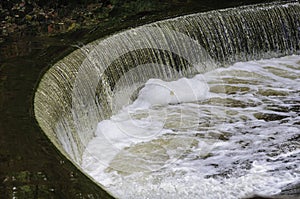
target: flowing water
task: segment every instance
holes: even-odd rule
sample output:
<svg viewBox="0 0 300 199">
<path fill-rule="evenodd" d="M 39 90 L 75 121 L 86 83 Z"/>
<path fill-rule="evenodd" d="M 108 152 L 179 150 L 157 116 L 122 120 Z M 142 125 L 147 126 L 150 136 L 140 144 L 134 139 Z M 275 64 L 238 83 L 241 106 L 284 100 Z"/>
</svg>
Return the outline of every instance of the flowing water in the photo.
<svg viewBox="0 0 300 199">
<path fill-rule="evenodd" d="M 300 56 L 289 56 L 281 58 L 237 63 L 227 68 L 222 68 L 203 74 L 198 75 L 191 79 L 180 79 L 169 83 L 158 79 L 152 79 L 148 81 L 133 104 L 123 108 L 119 113 L 113 116 L 108 120 L 101 121 L 98 125 L 95 138 L 90 141 L 83 155 L 83 169 L 104 186 L 114 195 L 121 198 L 241 198 L 256 193 L 270 195 L 278 193 L 282 187 L 297 182 L 300 177 L 300 105 Z"/>
<path fill-rule="evenodd" d="M 35 96 L 35 116 L 42 129 L 60 151 L 78 167 L 114 196 L 124 198 L 235 198 L 257 193 L 270 195 L 278 193 L 286 185 L 299 182 L 299 98 L 300 6 L 296 1 L 254 5 L 200 13 L 157 22 L 130 29 L 93 42 L 75 51 L 51 67 L 41 80 Z"/>
</svg>

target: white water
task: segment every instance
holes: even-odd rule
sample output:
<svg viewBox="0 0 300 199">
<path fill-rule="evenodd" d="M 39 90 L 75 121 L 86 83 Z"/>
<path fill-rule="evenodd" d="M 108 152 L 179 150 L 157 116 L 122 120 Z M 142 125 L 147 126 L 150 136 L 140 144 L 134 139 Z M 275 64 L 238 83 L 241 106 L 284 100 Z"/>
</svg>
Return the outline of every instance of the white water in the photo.
<svg viewBox="0 0 300 199">
<path fill-rule="evenodd" d="M 148 81 L 133 104 L 123 108 L 120 112 L 109 120 L 101 121 L 98 125 L 94 140 L 90 141 L 82 158 L 82 168 L 97 181 L 106 187 L 108 191 L 118 198 L 206 198 L 240 198 L 255 194 L 270 195 L 279 193 L 281 188 L 291 183 L 298 182 L 300 174 L 300 144 L 299 140 L 300 130 L 300 115 L 299 111 L 300 97 L 300 56 L 290 56 L 275 59 L 237 63 L 227 68 L 221 68 L 202 75 L 197 75 L 191 79 L 185 78 L 170 82 L 154 79 Z"/>
</svg>

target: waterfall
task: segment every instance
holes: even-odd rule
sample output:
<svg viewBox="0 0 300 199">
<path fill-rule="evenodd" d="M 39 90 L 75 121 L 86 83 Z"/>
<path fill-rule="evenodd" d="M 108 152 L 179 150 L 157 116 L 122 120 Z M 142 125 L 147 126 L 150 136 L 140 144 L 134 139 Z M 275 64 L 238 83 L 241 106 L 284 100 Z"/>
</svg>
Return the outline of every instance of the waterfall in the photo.
<svg viewBox="0 0 300 199">
<path fill-rule="evenodd" d="M 165 80 L 171 80 L 204 72 L 239 61 L 276 57 L 299 53 L 300 47 L 300 3 L 293 1 L 281 3 L 261 4 L 199 13 L 161 21 L 130 29 L 90 43 L 67 56 L 52 66 L 45 74 L 41 80 L 35 95 L 34 104 L 35 116 L 41 128 L 60 151 L 76 165 L 80 165 L 81 157 L 86 145 L 93 136 L 98 122 L 109 117 L 125 105 L 131 103 L 137 92 L 149 78 L 159 78 Z"/>
</svg>

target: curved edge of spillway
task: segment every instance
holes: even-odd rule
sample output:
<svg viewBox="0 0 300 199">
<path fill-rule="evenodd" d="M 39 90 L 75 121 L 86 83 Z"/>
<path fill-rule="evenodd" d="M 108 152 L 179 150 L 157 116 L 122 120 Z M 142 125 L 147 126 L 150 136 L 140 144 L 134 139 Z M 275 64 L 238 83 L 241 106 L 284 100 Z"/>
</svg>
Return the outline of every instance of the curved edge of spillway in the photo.
<svg viewBox="0 0 300 199">
<path fill-rule="evenodd" d="M 58 62 L 49 69 L 42 78 L 35 94 L 34 103 L 35 116 L 41 128 L 57 148 L 83 172 L 80 167 L 82 155 L 88 142 L 93 138 L 98 122 L 110 117 L 124 106 L 130 104 L 137 90 L 141 88 L 149 78 L 158 78 L 169 81 L 184 76 L 191 76 L 197 73 L 201 73 L 239 61 L 276 57 L 294 54 L 298 54 L 300 49 L 300 6 L 298 2 L 291 1 L 282 3 L 263 4 L 206 12 L 179 17 L 149 24 L 121 32 L 106 38 L 94 41 L 75 51 Z"/>
</svg>

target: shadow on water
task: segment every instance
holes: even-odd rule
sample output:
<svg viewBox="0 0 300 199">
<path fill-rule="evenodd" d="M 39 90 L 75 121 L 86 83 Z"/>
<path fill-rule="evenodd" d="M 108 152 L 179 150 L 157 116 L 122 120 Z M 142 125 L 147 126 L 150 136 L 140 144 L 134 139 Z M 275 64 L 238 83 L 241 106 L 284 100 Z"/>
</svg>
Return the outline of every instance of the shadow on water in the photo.
<svg viewBox="0 0 300 199">
<path fill-rule="evenodd" d="M 51 65 L 74 50 L 79 46 L 83 44 L 120 30 L 157 20 L 194 12 L 197 12 L 240 5 L 245 3 L 244 1 L 203 1 L 203 3 L 195 0 L 183 1 L 166 1 L 171 9 L 166 12 L 158 8 L 152 9 L 152 12 L 141 12 L 130 15 L 124 8 L 117 9 L 111 13 L 112 17 L 107 21 L 96 27 L 92 27 L 61 35 L 53 36 L 43 36 L 15 38 L 10 38 L 0 46 L 0 165 L 0 198 L 82 198 L 111 198 L 108 194 L 91 181 L 90 179 L 80 172 L 56 149 L 40 129 L 33 115 L 33 101 L 34 93 L 40 78 Z M 268 2 L 270 1 L 255 1 L 253 0 L 246 3 Z M 127 16 L 125 21 L 121 18 L 126 14 Z"/>
<path fill-rule="evenodd" d="M 98 187 L 92 183 L 82 174 L 55 149 L 39 128 L 33 116 L 33 112 L 32 101 L 37 81 L 47 65 L 48 58 L 55 57 L 56 52 L 66 52 L 70 47 L 61 45 L 63 46 L 52 46 L 45 49 L 38 49 L 29 56 L 25 57 L 16 57 L 9 60 L 5 63 L 1 65 L 1 116 L 0 163 L 0 189 L 1 197 L 6 198 L 46 198 L 81 198 L 81 196 L 89 196 L 90 193 L 97 198 L 109 198 L 109 196 Z"/>
</svg>

